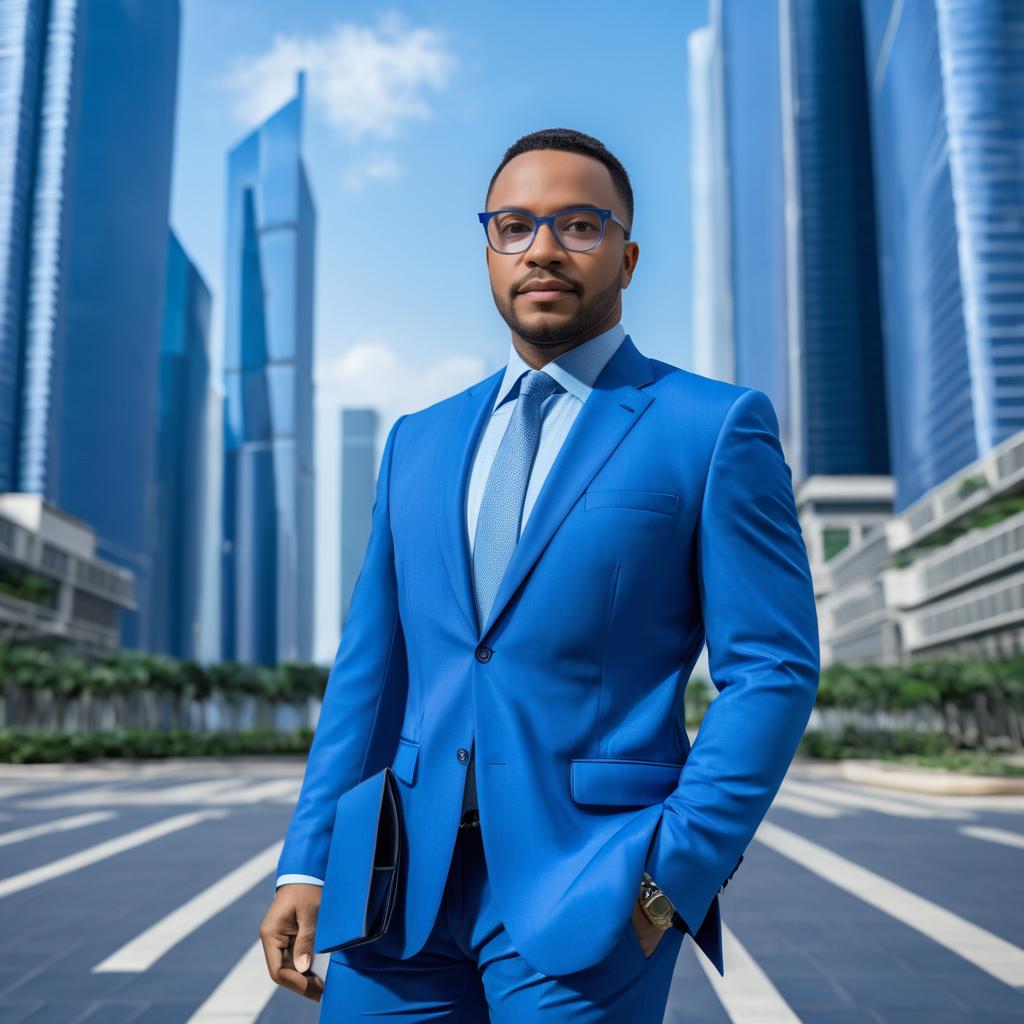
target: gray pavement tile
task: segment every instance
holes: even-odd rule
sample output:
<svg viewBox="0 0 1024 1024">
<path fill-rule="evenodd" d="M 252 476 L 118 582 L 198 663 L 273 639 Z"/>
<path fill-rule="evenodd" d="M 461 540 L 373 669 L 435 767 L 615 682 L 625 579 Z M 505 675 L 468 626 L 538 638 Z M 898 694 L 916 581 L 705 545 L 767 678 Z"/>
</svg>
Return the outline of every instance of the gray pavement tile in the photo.
<svg viewBox="0 0 1024 1024">
<path fill-rule="evenodd" d="M 806 976 L 772 979 L 780 994 L 797 1014 L 805 1010 L 838 1010 L 854 1008 L 856 1004 L 844 987 L 828 978 Z"/>
<path fill-rule="evenodd" d="M 87 1009 L 88 1004 L 80 1001 L 57 1001 L 51 999 L 23 1018 L 19 1024 L 80 1024 Z"/>
<path fill-rule="evenodd" d="M 320 1005 L 286 990 L 274 994 L 267 1006 L 257 1020 L 256 1024 L 317 1024 L 319 1019 Z"/>
<path fill-rule="evenodd" d="M 1016 1012 L 1021 1020 L 1024 1020 L 1024 990 L 1017 990 L 978 971 L 970 976 L 943 977 L 942 983 L 954 1002 L 962 1007 L 973 1011 Z"/>
<path fill-rule="evenodd" d="M 967 1013 L 957 1010 L 918 1009 L 902 1007 L 897 1010 L 892 1009 L 886 1010 L 880 1019 L 886 1024 L 980 1024 L 981 1019 L 973 1013 Z M 1015 1018 L 1019 1024 L 1020 1017 Z"/>
<path fill-rule="evenodd" d="M 138 1017 L 133 1020 L 131 1024 L 184 1024 L 199 1006 L 194 1002 L 179 1002 L 177 1003 L 163 1003 L 147 1007 Z"/>
<path fill-rule="evenodd" d="M 868 1006 L 884 1013 L 890 1012 L 895 1008 L 911 1010 L 926 1010 L 952 1012 L 960 1010 L 960 1006 L 952 997 L 950 991 L 951 982 L 935 973 L 928 975 L 919 975 L 903 978 L 889 977 L 881 980 L 868 976 L 849 976 L 844 978 L 842 984 L 858 1005 Z"/>
<path fill-rule="evenodd" d="M 832 1009 L 819 1011 L 813 1010 L 802 1010 L 800 1016 L 801 1024 L 881 1024 L 883 1019 L 870 1010 L 863 1008 L 850 1008 L 848 1009 Z"/>
<path fill-rule="evenodd" d="M 133 1024 L 148 1007 L 147 1003 L 132 1003 L 105 1002 L 92 1008 L 81 1020 L 78 1024 Z"/>
<path fill-rule="evenodd" d="M 42 1004 L 38 1001 L 21 1001 L 11 1002 L 5 999 L 0 1005 L 0 1024 L 22 1024 L 28 1015 Z"/>
<path fill-rule="evenodd" d="M 846 977 L 867 975 L 878 980 L 893 978 L 905 978 L 916 973 L 901 959 L 892 955 L 886 950 L 858 950 L 856 955 L 835 955 L 829 956 L 813 951 L 808 952 L 806 959 L 818 967 L 820 971 L 835 978 L 841 982 Z M 764 958 L 759 958 L 758 962 L 764 967 Z"/>
</svg>

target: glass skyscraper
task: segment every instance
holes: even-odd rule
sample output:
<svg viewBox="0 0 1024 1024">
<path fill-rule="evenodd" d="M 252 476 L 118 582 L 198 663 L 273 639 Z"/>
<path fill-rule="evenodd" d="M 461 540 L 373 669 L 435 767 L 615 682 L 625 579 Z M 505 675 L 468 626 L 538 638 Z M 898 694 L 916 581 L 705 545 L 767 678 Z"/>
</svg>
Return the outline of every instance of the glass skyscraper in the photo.
<svg viewBox="0 0 1024 1024">
<path fill-rule="evenodd" d="M 340 470 L 341 492 L 339 505 L 341 513 L 340 554 L 341 605 L 339 626 L 343 627 L 347 618 L 353 591 L 364 562 L 371 530 L 378 464 L 376 453 L 376 442 L 380 417 L 376 409 L 342 408 L 341 413 L 341 463 Z"/>
<path fill-rule="evenodd" d="M 880 257 L 888 391 L 897 510 L 901 510 L 1024 427 L 1024 39 L 1024 5 L 986 0 L 863 0 L 876 186 L 879 199 Z"/>
<path fill-rule="evenodd" d="M 763 390 L 773 401 L 785 436 L 787 420 L 786 272 L 783 224 L 784 200 L 778 42 L 778 12 L 776 0 L 727 0 L 708 8 L 714 34 L 722 53 L 724 140 L 724 187 L 727 192 L 730 260 L 728 284 L 733 310 L 734 381 Z"/>
<path fill-rule="evenodd" d="M 6 0 L 0 7 L 0 326 L 0 490 L 37 493 L 95 529 L 98 556 L 131 570 L 136 576 L 138 610 L 123 617 L 122 643 L 130 647 L 148 647 L 151 622 L 148 604 L 157 392 L 178 56 L 179 6 L 176 0 L 111 0 L 102 4 L 69 0 Z"/>
<path fill-rule="evenodd" d="M 228 154 L 227 229 L 225 294 L 224 439 L 222 581 L 222 652 L 224 659 L 267 664 L 312 658 L 314 485 L 312 364 L 315 209 L 301 154 L 305 74 L 299 72 L 296 96 L 248 135 Z"/>
<path fill-rule="evenodd" d="M 691 52 L 706 69 L 691 67 L 691 106 L 707 108 L 696 121 L 695 157 L 705 151 L 708 168 L 718 167 L 719 188 L 704 186 L 708 211 L 714 211 L 714 194 L 724 190 L 729 208 L 698 238 L 702 220 L 695 217 L 695 268 L 723 251 L 725 268 L 706 278 L 693 300 L 714 310 L 729 309 L 729 317 L 711 316 L 725 360 L 731 351 L 734 381 L 767 392 L 778 413 L 785 450 L 797 484 L 812 476 L 880 475 L 888 471 L 887 432 L 875 248 L 870 141 L 858 0 L 724 0 L 710 3 L 707 44 L 691 42 Z M 715 137 L 724 136 L 724 156 L 714 153 Z M 727 233 L 726 242 L 706 238 L 708 233 Z M 709 347 L 697 334 L 696 351 Z"/>
<path fill-rule="evenodd" d="M 702 375 L 729 381 L 736 380 L 736 355 L 734 350 L 729 181 L 725 138 L 724 61 L 722 33 L 721 0 L 709 0 L 709 25 L 691 32 L 688 38 L 688 64 L 690 127 L 690 193 L 693 240 L 693 370 Z"/>
<path fill-rule="evenodd" d="M 200 658 L 200 611 L 205 532 L 217 525 L 206 522 L 210 371 L 209 340 L 211 292 L 172 230 L 169 234 L 162 342 L 160 357 L 152 586 L 151 602 L 153 625 L 150 649 L 179 658 Z"/>
</svg>

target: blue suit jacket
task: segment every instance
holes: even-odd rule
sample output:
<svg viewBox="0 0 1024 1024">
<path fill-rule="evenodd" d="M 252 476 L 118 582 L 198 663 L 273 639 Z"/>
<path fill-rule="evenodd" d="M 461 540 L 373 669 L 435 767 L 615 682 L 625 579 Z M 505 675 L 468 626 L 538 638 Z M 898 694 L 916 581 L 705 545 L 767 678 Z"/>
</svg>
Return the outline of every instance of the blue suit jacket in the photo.
<svg viewBox="0 0 1024 1024">
<path fill-rule="evenodd" d="M 551 975 L 580 970 L 607 956 L 623 932 L 645 868 L 666 892 L 703 951 L 723 975 L 719 898 L 784 778 L 813 708 L 819 677 L 819 641 L 811 575 L 772 403 L 763 392 L 704 377 L 644 356 L 628 335 L 597 379 L 543 485 L 482 629 L 476 620 L 465 528 L 465 494 L 472 458 L 504 371 L 394 424 L 384 446 L 369 539 L 277 872 L 324 876 L 338 796 L 389 763 L 398 777 L 408 851 L 391 928 L 376 948 L 406 958 L 423 948 L 438 912 L 457 830 L 467 766 L 457 753 L 475 744 L 477 799 L 490 884 L 512 943 L 535 969 Z M 705 640 L 717 691 L 691 748 L 683 721 L 683 692 Z"/>
</svg>

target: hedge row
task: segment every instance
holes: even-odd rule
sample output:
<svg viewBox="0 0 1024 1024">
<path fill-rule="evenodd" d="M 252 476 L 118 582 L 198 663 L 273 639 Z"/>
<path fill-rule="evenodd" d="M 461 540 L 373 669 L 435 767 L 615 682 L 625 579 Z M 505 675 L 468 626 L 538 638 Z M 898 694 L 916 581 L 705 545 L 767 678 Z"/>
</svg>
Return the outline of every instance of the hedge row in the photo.
<svg viewBox="0 0 1024 1024">
<path fill-rule="evenodd" d="M 179 660 L 166 656 L 128 650 L 114 652 L 101 656 L 84 656 L 57 642 L 14 643 L 0 640 L 0 678 L 25 690 L 47 692 L 65 701 L 85 697 L 101 698 L 145 692 L 166 694 L 187 699 L 204 700 L 216 693 L 223 694 L 229 701 L 251 696 L 275 702 L 295 703 L 310 698 L 322 698 L 329 674 L 329 667 L 303 662 L 285 662 L 273 667 L 229 661 L 205 665 L 193 660 Z"/>
<path fill-rule="evenodd" d="M 821 671 L 817 706 L 866 710 L 900 710 L 928 706 L 939 708 L 950 705 L 961 710 L 975 710 L 980 697 L 993 704 L 1010 706 L 1019 712 L 1024 711 L 1024 657 L 1002 660 L 965 660 L 923 659 L 904 666 L 851 666 L 843 664 L 831 665 Z"/>
<path fill-rule="evenodd" d="M 290 662 L 271 667 L 227 661 L 209 665 L 136 651 L 119 651 L 103 656 L 85 657 L 57 642 L 14 643 L 0 640 L 0 678 L 24 689 L 45 692 L 66 700 L 87 696 L 103 697 L 144 692 L 156 692 L 201 701 L 218 692 L 230 700 L 250 696 L 291 703 L 322 697 L 331 668 L 305 662 Z M 870 710 L 899 710 L 926 706 L 974 711 L 980 701 L 1024 713 L 1024 657 L 1002 660 L 926 660 L 895 667 L 834 665 L 822 670 L 817 701 L 819 707 Z M 693 692 L 694 705 L 702 703 L 699 693 Z"/>
<path fill-rule="evenodd" d="M 970 750 L 959 749 L 951 744 L 948 737 L 938 732 L 915 732 L 904 730 L 884 732 L 869 732 L 846 726 L 838 736 L 823 730 L 808 730 L 801 740 L 798 753 L 810 757 L 832 760 L 851 758 L 870 758 L 899 761 L 977 774 L 1024 776 L 1024 764 L 1015 763 L 990 751 L 976 749 Z"/>
<path fill-rule="evenodd" d="M 183 731 L 124 730 L 97 732 L 40 732 L 21 730 L 0 730 L 0 762 L 19 763 L 83 762 L 104 758 L 149 758 L 286 754 L 302 754 L 308 751 L 312 738 L 312 730 L 302 729 L 288 734 L 266 731 L 194 733 Z"/>
</svg>

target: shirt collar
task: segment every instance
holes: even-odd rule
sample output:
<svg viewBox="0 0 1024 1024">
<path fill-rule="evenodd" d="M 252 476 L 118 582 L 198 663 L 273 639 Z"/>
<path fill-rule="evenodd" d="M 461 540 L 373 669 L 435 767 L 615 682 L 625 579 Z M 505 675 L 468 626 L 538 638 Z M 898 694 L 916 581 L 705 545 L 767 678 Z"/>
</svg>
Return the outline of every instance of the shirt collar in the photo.
<svg viewBox="0 0 1024 1024">
<path fill-rule="evenodd" d="M 607 363 L 618 349 L 627 334 L 620 321 L 604 332 L 569 350 L 554 360 L 547 363 L 542 369 L 558 382 L 567 392 L 574 395 L 582 403 L 586 401 L 597 378 Z M 520 356 L 513 342 L 510 346 L 508 362 L 493 408 L 497 409 L 510 397 L 513 390 L 518 394 L 518 382 L 525 373 L 533 368 Z"/>
</svg>

